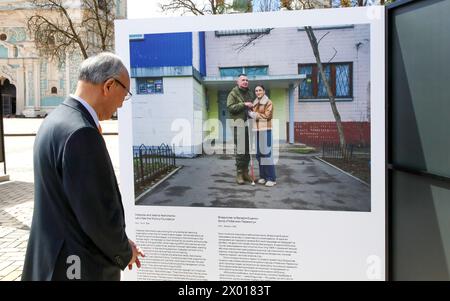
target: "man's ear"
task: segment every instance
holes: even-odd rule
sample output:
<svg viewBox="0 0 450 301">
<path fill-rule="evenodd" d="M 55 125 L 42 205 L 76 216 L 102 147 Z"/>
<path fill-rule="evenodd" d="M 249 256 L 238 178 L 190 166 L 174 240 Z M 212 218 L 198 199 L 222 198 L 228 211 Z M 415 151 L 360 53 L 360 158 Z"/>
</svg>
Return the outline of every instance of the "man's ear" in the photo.
<svg viewBox="0 0 450 301">
<path fill-rule="evenodd" d="M 103 85 L 103 91 L 104 95 L 107 95 L 109 92 L 111 88 L 114 84 L 115 80 L 111 78 L 112 79 L 108 79 Z"/>
</svg>

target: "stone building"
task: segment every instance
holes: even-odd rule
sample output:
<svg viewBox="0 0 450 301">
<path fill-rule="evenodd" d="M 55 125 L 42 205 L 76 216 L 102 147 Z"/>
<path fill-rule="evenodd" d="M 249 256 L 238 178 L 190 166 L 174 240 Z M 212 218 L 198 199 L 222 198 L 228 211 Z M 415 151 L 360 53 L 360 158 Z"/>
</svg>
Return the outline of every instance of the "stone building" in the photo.
<svg viewBox="0 0 450 301">
<path fill-rule="evenodd" d="M 40 56 L 32 39 L 27 27 L 27 19 L 35 13 L 30 1 L 18 0 L 12 1 L 0 0 L 0 97 L 4 116 L 20 116 L 31 117 L 44 116 L 64 100 L 66 95 L 74 91 L 77 80 L 77 69 L 82 59 L 82 55 L 68 55 L 62 63 Z M 74 19 L 80 18 L 82 10 L 79 0 L 67 0 L 70 7 L 69 12 Z M 115 18 L 126 18 L 126 0 L 116 0 Z"/>
</svg>

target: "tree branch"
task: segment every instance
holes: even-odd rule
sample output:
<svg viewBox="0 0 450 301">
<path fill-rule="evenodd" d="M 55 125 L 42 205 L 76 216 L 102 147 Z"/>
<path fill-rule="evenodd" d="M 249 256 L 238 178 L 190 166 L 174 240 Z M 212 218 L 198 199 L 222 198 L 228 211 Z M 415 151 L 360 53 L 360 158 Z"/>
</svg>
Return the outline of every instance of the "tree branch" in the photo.
<svg viewBox="0 0 450 301">
<path fill-rule="evenodd" d="M 114 36 L 113 29 L 114 10 L 115 4 L 114 0 L 80 0 L 81 6 L 78 8 L 81 15 L 79 19 L 74 17 L 72 8 L 68 6 L 67 1 L 63 0 L 30 0 L 31 4 L 36 8 L 33 15 L 28 18 L 28 28 L 30 33 L 34 38 L 37 47 L 40 53 L 54 57 L 57 55 L 61 62 L 65 59 L 65 55 L 64 51 L 72 51 L 78 49 L 84 58 L 88 58 L 89 54 L 98 51 L 106 51 L 110 49 L 112 44 L 112 40 Z"/>
<path fill-rule="evenodd" d="M 190 0 L 171 0 L 171 2 L 167 4 L 160 4 L 161 9 L 164 11 L 173 11 L 182 10 L 185 12 L 186 10 L 189 11 L 195 15 L 204 15 L 205 11 L 198 8 L 197 5 Z"/>
</svg>

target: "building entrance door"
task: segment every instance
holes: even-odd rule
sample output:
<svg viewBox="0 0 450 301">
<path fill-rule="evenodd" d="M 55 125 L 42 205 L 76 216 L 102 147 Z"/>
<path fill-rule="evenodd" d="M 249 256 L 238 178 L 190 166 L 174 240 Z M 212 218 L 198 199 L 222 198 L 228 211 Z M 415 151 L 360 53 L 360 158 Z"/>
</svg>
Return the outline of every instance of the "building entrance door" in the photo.
<svg viewBox="0 0 450 301">
<path fill-rule="evenodd" d="M 218 93 L 219 107 L 219 119 L 222 125 L 222 132 L 221 141 L 226 142 L 231 142 L 232 137 L 231 130 L 227 124 L 227 119 L 231 119 L 227 108 L 227 97 L 230 91 L 219 91 Z"/>
<path fill-rule="evenodd" d="M 1 103 L 3 110 L 3 116 L 12 116 L 16 115 L 16 87 L 10 83 L 8 79 L 6 79 L 0 86 L 0 97 Z"/>
</svg>

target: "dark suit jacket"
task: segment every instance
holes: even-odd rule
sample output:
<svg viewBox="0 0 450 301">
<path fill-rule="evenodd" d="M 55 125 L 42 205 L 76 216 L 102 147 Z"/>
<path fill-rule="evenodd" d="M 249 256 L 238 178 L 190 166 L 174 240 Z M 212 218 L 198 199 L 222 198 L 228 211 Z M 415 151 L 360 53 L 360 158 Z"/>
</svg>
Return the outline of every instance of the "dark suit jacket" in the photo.
<svg viewBox="0 0 450 301">
<path fill-rule="evenodd" d="M 22 280 L 68 280 L 66 275 L 69 267 L 69 275 L 76 275 L 76 267 L 79 262 L 81 280 L 120 280 L 120 270 L 126 267 L 131 258 L 132 253 L 125 230 L 124 213 L 121 198 L 112 164 L 104 141 L 88 111 L 76 99 L 68 98 L 47 117 L 42 124 L 36 137 L 34 148 L 35 199 L 33 218 L 23 271 Z M 67 258 L 73 255 L 78 256 L 79 260 L 73 261 L 73 257 Z"/>
</svg>

